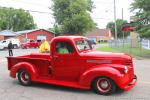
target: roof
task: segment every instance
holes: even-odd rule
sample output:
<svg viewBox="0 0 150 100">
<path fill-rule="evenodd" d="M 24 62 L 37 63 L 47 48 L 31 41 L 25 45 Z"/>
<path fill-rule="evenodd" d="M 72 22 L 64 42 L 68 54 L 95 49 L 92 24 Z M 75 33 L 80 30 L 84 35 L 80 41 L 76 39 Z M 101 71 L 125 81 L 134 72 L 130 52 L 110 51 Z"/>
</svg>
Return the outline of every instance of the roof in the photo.
<svg viewBox="0 0 150 100">
<path fill-rule="evenodd" d="M 16 36 L 16 35 L 13 31 L 9 30 L 3 30 L 5 31 L 1 31 L 0 34 L 0 35 L 7 36 Z"/>
<path fill-rule="evenodd" d="M 63 40 L 64 39 L 71 40 L 78 39 L 85 38 L 87 37 L 81 36 L 58 36 L 52 39 L 53 40 L 60 40 L 58 39 Z"/>
<path fill-rule="evenodd" d="M 98 29 L 98 28 L 90 32 L 88 32 L 86 36 L 108 36 L 108 35 L 110 31 L 109 29 Z"/>
<path fill-rule="evenodd" d="M 41 29 L 32 29 L 34 30 L 29 30 L 19 31 L 15 32 L 17 35 L 25 33 L 28 33 L 39 30 Z"/>
<path fill-rule="evenodd" d="M 24 33 L 28 34 L 29 33 L 40 30 L 44 30 L 50 32 L 50 31 L 43 29 L 34 29 L 30 30 L 27 30 L 14 32 L 18 35 L 20 35 Z M 51 32 L 51 33 L 55 34 L 52 32 Z"/>
</svg>

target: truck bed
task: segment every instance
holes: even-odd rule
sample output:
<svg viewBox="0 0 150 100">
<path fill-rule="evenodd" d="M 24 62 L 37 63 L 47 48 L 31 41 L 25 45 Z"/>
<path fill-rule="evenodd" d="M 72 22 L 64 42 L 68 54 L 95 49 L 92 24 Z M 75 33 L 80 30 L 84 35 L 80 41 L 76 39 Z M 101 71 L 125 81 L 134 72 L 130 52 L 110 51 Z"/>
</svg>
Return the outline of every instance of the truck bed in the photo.
<svg viewBox="0 0 150 100">
<path fill-rule="evenodd" d="M 32 64 L 38 68 L 40 71 L 41 67 L 43 71 L 44 68 L 48 68 L 46 67 L 51 65 L 51 57 L 49 53 L 48 54 L 42 53 L 32 53 L 32 54 L 20 56 L 14 57 L 7 57 L 8 63 L 8 70 L 12 69 L 11 68 L 11 67 L 20 62 L 28 62 Z"/>
</svg>

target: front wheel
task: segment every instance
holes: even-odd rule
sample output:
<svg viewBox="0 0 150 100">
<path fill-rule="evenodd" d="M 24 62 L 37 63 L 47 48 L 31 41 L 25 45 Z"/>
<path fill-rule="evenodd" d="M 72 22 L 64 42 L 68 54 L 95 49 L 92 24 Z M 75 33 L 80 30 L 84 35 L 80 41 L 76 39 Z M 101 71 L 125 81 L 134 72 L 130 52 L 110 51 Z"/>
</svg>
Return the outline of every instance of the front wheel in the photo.
<svg viewBox="0 0 150 100">
<path fill-rule="evenodd" d="M 92 84 L 92 89 L 97 93 L 104 95 L 110 94 L 115 92 L 116 88 L 116 84 L 110 79 L 105 77 L 100 77 L 96 79 L 95 79 Z"/>
<path fill-rule="evenodd" d="M 31 78 L 29 74 L 26 70 L 22 69 L 18 71 L 18 79 L 21 85 L 27 86 L 31 84 Z"/>
</svg>

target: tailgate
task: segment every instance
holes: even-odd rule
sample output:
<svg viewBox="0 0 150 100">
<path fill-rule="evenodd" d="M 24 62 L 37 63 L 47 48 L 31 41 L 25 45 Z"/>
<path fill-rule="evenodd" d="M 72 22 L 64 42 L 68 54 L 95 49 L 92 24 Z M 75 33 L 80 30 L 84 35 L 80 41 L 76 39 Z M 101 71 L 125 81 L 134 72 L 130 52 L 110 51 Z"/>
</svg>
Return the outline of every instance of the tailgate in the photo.
<svg viewBox="0 0 150 100">
<path fill-rule="evenodd" d="M 19 62 L 25 61 L 19 57 L 7 57 L 8 69 L 9 71 L 12 67 L 13 66 Z"/>
<path fill-rule="evenodd" d="M 14 60 L 15 62 L 14 57 L 7 57 L 8 70 L 12 69 L 10 68 L 15 64 Z"/>
</svg>

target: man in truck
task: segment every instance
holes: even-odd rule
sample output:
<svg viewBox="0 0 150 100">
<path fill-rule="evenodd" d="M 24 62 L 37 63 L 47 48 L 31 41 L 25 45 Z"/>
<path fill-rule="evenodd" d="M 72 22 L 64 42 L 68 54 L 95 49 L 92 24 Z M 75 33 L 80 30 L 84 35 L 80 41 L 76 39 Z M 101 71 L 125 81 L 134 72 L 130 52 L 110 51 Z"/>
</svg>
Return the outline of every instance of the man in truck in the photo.
<svg viewBox="0 0 150 100">
<path fill-rule="evenodd" d="M 69 53 L 68 49 L 67 48 L 67 44 L 66 44 L 62 42 L 63 43 L 59 42 L 61 43 L 57 43 L 58 51 L 58 53 L 62 54 L 66 54 Z"/>
</svg>

